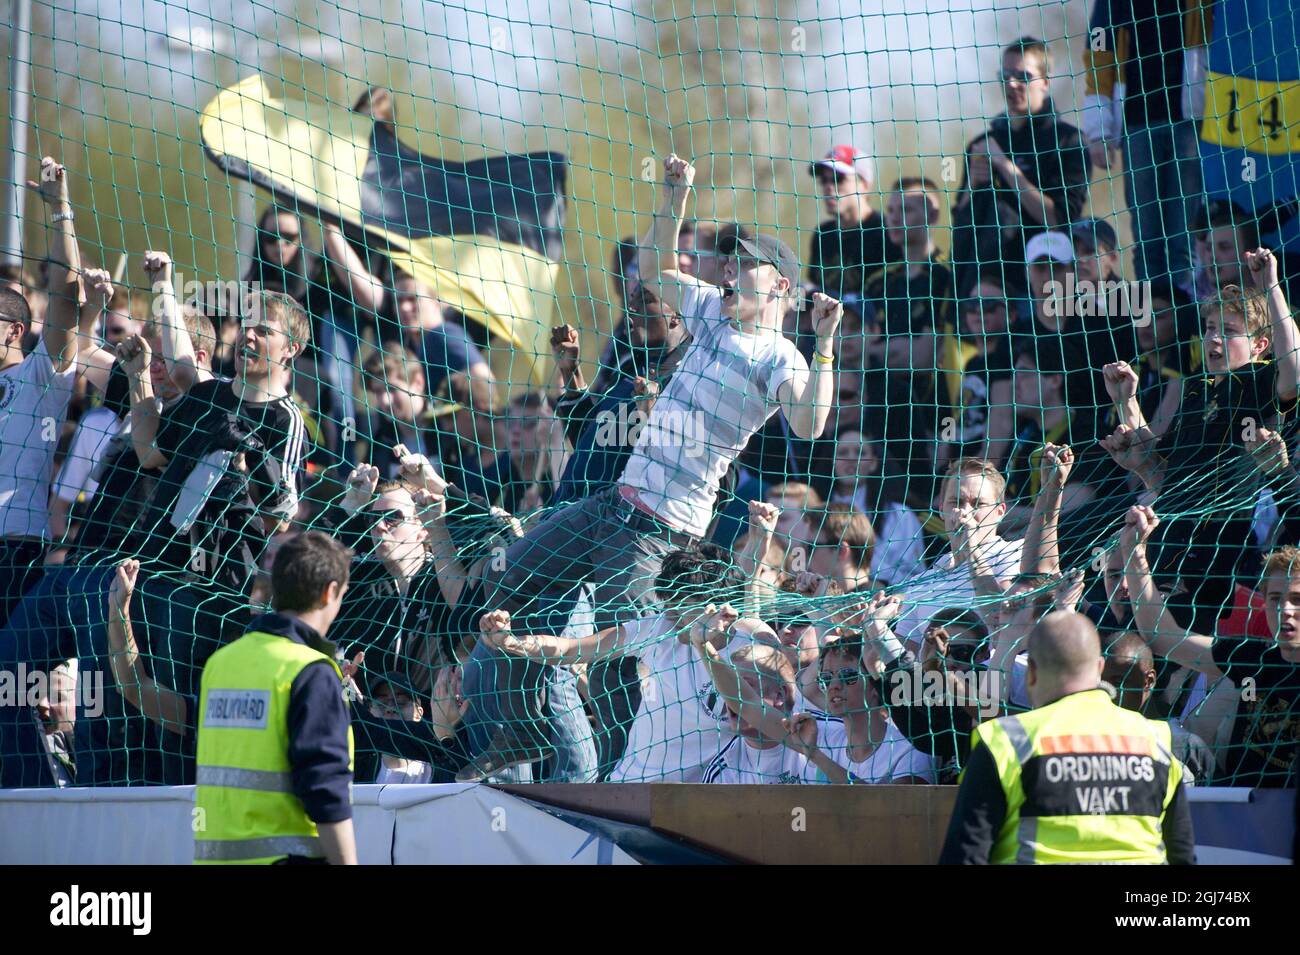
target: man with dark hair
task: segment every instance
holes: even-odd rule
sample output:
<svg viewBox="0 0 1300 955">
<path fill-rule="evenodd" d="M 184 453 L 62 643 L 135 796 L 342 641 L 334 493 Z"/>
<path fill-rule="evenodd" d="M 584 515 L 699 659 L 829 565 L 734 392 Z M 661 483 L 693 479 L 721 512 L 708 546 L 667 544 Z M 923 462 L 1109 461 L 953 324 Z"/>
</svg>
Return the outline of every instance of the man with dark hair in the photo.
<svg viewBox="0 0 1300 955">
<path fill-rule="evenodd" d="M 1105 649 L 1105 662 L 1101 679 L 1115 691 L 1115 701 L 1120 707 L 1145 715 L 1157 683 L 1157 670 L 1153 652 L 1142 636 L 1130 630 L 1117 636 Z M 1167 719 L 1172 735 L 1172 752 L 1183 764 L 1188 774 L 1188 785 L 1195 785 L 1196 781 L 1207 779 L 1215 769 L 1214 754 L 1200 737 L 1186 729 L 1177 718 L 1171 716 Z"/>
<path fill-rule="evenodd" d="M 207 824 L 195 833 L 196 863 L 264 863 L 319 862 L 357 864 L 351 802 L 353 740 L 334 644 L 324 638 L 338 613 L 348 582 L 351 551 L 321 532 L 308 531 L 282 544 L 271 569 L 273 612 L 257 618 L 247 634 L 213 654 L 205 667 L 200 691 L 196 807 Z"/>
<path fill-rule="evenodd" d="M 1050 95 L 1051 77 L 1049 51 L 1043 41 L 1023 36 L 1003 50 L 1001 79 L 1008 110 L 966 148 L 967 173 L 953 209 L 952 261 L 958 288 L 968 288 L 979 268 L 999 262 L 1014 263 L 1024 261 L 1025 241 L 1044 230 L 1069 225 L 1080 215 L 1088 194 L 1091 161 L 1078 129 L 1060 119 Z M 1012 272 L 1018 290 L 1023 290 L 1023 276 Z"/>
</svg>

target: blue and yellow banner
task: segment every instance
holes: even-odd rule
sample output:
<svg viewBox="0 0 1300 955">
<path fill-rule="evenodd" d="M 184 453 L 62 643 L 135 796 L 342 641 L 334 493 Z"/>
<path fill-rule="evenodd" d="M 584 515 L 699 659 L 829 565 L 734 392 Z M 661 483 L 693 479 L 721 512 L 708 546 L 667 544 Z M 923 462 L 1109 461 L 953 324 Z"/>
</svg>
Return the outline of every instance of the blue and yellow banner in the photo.
<svg viewBox="0 0 1300 955">
<path fill-rule="evenodd" d="M 1201 150 L 1205 188 L 1211 198 L 1229 198 L 1245 209 L 1255 211 L 1264 223 L 1279 219 L 1282 231 L 1264 237 L 1274 248 L 1286 244 L 1292 252 L 1300 249 L 1300 217 L 1288 203 L 1300 195 L 1300 12 L 1300 6 L 1289 0 L 1219 0 L 1214 10 L 1213 31 L 1209 44 L 1205 115 L 1201 132 Z"/>
</svg>

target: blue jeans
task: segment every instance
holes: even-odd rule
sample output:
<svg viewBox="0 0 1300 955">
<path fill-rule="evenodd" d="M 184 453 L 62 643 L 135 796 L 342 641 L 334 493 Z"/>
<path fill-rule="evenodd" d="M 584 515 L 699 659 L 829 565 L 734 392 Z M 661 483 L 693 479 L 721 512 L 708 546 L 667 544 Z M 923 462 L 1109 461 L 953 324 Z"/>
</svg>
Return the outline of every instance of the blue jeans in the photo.
<svg viewBox="0 0 1300 955">
<path fill-rule="evenodd" d="M 655 606 L 654 582 L 665 554 L 694 540 L 666 529 L 620 500 L 616 489 L 611 488 L 558 509 L 506 550 L 504 572 L 487 584 L 484 610 L 505 609 L 512 614 L 515 632 L 562 634 L 585 594 L 592 603 L 592 627 L 598 631 L 641 615 Z M 516 735 L 555 752 L 556 770 L 571 778 L 576 774 L 595 780 L 596 754 L 580 701 L 568 695 L 563 674 L 553 667 L 501 654 L 479 643 L 465 669 L 464 688 L 470 707 L 465 723 L 476 728 L 470 737 L 470 752 L 481 752 L 493 725 L 506 724 Z M 539 702 L 542 691 L 547 693 L 549 712 L 543 714 Z"/>
<path fill-rule="evenodd" d="M 545 731 L 548 752 L 544 762 L 543 779 L 548 782 L 594 782 L 597 778 L 597 756 L 594 739 L 574 675 L 566 669 L 529 663 L 530 671 L 522 680 L 528 688 L 544 685 L 547 695 Z M 495 664 L 494 651 L 479 642 L 464 668 L 464 689 L 470 704 L 464 723 L 470 753 L 479 754 L 487 748 L 497 727 L 509 720 L 501 711 L 499 694 L 522 693 L 524 689 L 499 685 L 498 678 L 508 672 Z M 519 765 L 492 777 L 493 782 L 532 782 L 533 778 L 532 765 Z"/>
<path fill-rule="evenodd" d="M 1161 123 L 1127 130 L 1124 139 L 1125 189 L 1135 243 L 1136 278 L 1141 281 L 1169 281 L 1179 287 L 1190 288 L 1194 258 L 1189 225 L 1201 196 L 1201 168 L 1195 124 L 1191 121 Z"/>
</svg>

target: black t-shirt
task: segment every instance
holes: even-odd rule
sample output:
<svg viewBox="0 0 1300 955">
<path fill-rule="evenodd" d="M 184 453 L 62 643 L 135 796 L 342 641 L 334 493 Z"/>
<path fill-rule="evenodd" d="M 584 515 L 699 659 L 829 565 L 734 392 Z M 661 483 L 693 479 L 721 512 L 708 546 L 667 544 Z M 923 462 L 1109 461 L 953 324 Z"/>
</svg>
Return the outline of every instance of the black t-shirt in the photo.
<svg viewBox="0 0 1300 955">
<path fill-rule="evenodd" d="M 883 333 L 888 337 L 918 333 L 929 329 L 940 333 L 952 329 L 955 312 L 955 298 L 952 271 L 935 257 L 927 262 L 914 274 L 909 274 L 911 265 L 901 262 L 887 266 L 869 275 L 863 289 L 863 296 L 874 305 Z"/>
<path fill-rule="evenodd" d="M 1078 411 L 1087 410 L 1087 418 L 1098 422 L 1109 412 L 1112 402 L 1106 390 L 1102 370 L 1105 365 L 1118 361 L 1134 361 L 1138 353 L 1136 333 L 1129 318 L 1073 315 L 1059 330 L 1050 329 L 1031 316 L 1014 325 L 1017 356 L 1023 350 L 1035 356 L 1038 367 L 1043 373 L 1064 372 L 1067 404 Z"/>
<path fill-rule="evenodd" d="M 298 507 L 299 474 L 309 443 L 301 413 L 289 395 L 266 402 L 249 402 L 239 399 L 230 380 L 214 379 L 196 384 L 161 422 L 154 444 L 168 460 L 150 501 L 144 532 L 136 536 L 135 549 L 142 556 L 176 570 L 188 569 L 238 591 L 243 589 L 262 554 L 268 536 L 259 521 L 262 514 L 292 519 Z M 231 461 L 218 461 L 211 486 L 194 523 L 187 532 L 178 531 L 171 519 L 188 481 L 201 463 L 211 462 L 213 453 L 232 449 L 236 430 L 245 435 Z M 246 470 L 238 469 L 241 456 Z"/>
<path fill-rule="evenodd" d="M 966 362 L 961 376 L 961 400 L 957 431 L 953 443 L 972 450 L 986 439 L 989 413 L 992 409 L 990 395 L 995 383 L 1008 380 L 1012 377 L 1012 360 L 1009 344 L 999 339 L 990 350 L 975 355 Z"/>
<path fill-rule="evenodd" d="M 1273 428 L 1294 409 L 1294 401 L 1283 407 L 1276 393 L 1277 364 L 1265 360 L 1219 376 L 1197 376 L 1186 379 L 1179 415 L 1157 445 L 1157 452 L 1165 458 L 1166 472 L 1162 483 L 1161 506 L 1171 512 L 1203 509 L 1209 505 L 1217 512 L 1252 512 L 1262 477 L 1244 445 L 1244 435 L 1260 427 Z"/>
<path fill-rule="evenodd" d="M 809 281 L 832 296 L 841 299 L 847 294 L 862 294 L 867 277 L 889 263 L 898 261 L 902 252 L 888 240 L 882 215 L 873 211 L 859 226 L 843 229 L 837 220 L 829 220 L 821 224 L 811 242 L 808 271 Z"/>
<path fill-rule="evenodd" d="M 148 501 L 162 472 L 158 469 L 141 469 L 128 430 L 111 439 L 97 470 L 98 489 L 88 506 L 68 557 L 70 563 L 91 563 L 110 560 L 120 555 L 127 540 L 145 514 Z M 129 412 L 129 381 L 119 362 L 112 366 L 105 390 L 104 404 L 121 414 Z"/>
<path fill-rule="evenodd" d="M 412 580 L 405 596 L 399 594 L 395 581 L 381 562 L 371 557 L 353 561 L 350 582 L 338 615 L 328 634 L 350 660 L 358 651 L 366 651 L 365 670 L 374 673 L 396 672 L 404 675 L 408 686 L 427 698 L 432 688 L 432 665 L 447 649 L 440 652 L 437 645 L 447 643 L 446 624 L 450 609 L 442 596 L 431 560 Z"/>
<path fill-rule="evenodd" d="M 1236 685 L 1241 697 L 1231 743 L 1221 775 L 1222 782 L 1237 786 L 1282 787 L 1293 785 L 1300 732 L 1300 667 L 1284 660 L 1275 644 L 1258 638 L 1220 638 L 1213 644 L 1213 657 L 1216 664 Z"/>
</svg>

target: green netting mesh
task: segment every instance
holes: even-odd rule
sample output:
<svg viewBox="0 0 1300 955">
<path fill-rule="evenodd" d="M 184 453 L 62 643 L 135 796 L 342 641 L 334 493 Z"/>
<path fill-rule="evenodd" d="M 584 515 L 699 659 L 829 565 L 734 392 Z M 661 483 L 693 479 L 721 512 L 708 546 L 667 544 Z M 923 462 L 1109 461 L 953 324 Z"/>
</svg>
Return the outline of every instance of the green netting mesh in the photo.
<svg viewBox="0 0 1300 955">
<path fill-rule="evenodd" d="M 1051 610 L 1078 610 L 1098 628 L 1116 702 L 1174 724 L 1174 748 L 1201 782 L 1247 786 L 1295 784 L 1300 645 L 1293 573 L 1300 527 L 1292 456 L 1300 349 L 1286 291 L 1295 278 L 1300 14 L 1284 0 L 855 4 L 483 3 L 25 3 L 13 0 L 8 101 L 17 184 L 0 305 L 0 786 L 192 784 L 208 659 L 250 629 L 286 633 L 297 611 L 338 645 L 357 742 L 355 781 L 564 780 L 771 782 L 954 782 L 978 722 L 1044 702 L 1026 659 L 1029 632 Z M 353 551 L 340 606 L 318 604 L 333 560 L 330 540 Z"/>
</svg>

